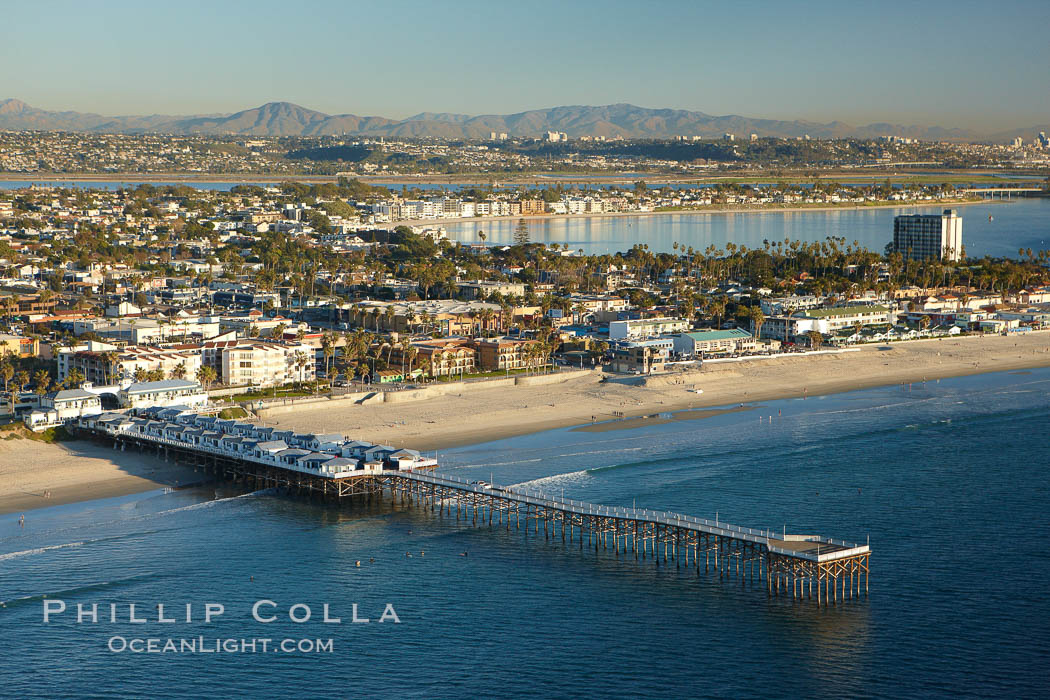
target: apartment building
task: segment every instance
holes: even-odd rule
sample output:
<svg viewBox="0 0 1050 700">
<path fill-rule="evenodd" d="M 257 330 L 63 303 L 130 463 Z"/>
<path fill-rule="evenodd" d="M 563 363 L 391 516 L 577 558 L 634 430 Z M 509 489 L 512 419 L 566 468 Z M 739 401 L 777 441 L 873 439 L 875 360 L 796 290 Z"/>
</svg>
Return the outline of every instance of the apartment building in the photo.
<svg viewBox="0 0 1050 700">
<path fill-rule="evenodd" d="M 244 339 L 235 341 L 218 341 L 203 344 L 202 358 L 206 365 L 213 367 L 224 385 L 263 387 L 280 386 L 295 382 L 311 382 L 316 378 L 315 349 L 306 344 Z"/>
<path fill-rule="evenodd" d="M 483 371 L 499 371 L 526 368 L 529 364 L 529 348 L 536 345 L 538 341 L 506 338 L 492 338 L 490 339 L 477 339 L 473 343 L 477 353 L 476 364 Z"/>
<path fill-rule="evenodd" d="M 957 261 L 962 258 L 962 218 L 952 209 L 945 209 L 941 215 L 900 215 L 895 217 L 892 249 L 900 253 L 906 258 L 917 260 L 925 260 L 930 258 Z"/>
<path fill-rule="evenodd" d="M 609 336 L 610 340 L 635 339 L 642 339 L 662 335 L 686 332 L 690 325 L 689 320 L 667 317 L 643 319 L 632 319 L 609 322 Z"/>
</svg>

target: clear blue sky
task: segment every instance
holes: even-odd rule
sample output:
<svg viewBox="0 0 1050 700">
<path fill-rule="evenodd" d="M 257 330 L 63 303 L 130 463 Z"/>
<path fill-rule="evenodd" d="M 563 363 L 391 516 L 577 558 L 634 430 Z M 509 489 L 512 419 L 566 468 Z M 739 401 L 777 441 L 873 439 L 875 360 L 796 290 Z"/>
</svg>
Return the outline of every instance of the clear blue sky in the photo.
<svg viewBox="0 0 1050 700">
<path fill-rule="evenodd" d="M 117 114 L 229 112 L 283 99 L 325 112 L 405 117 L 418 112 L 505 113 L 558 105 L 627 102 L 643 106 L 691 109 L 709 113 L 864 124 L 879 121 L 1006 130 L 1050 121 L 1050 0 L 977 2 L 931 0 L 852 2 L 557 1 L 389 0 L 367 2 L 307 0 L 288 2 L 215 0 L 166 3 L 118 0 L 100 2 L 38 0 L 5 4 L 0 16 L 6 26 L 0 46 L 0 99 L 14 96 L 40 108 Z"/>
</svg>

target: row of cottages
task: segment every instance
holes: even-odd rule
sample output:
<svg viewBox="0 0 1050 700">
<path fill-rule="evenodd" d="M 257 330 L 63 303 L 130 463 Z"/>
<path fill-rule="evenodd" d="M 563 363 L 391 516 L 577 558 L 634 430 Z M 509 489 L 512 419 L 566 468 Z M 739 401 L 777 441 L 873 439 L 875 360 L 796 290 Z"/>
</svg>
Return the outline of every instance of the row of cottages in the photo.
<svg viewBox="0 0 1050 700">
<path fill-rule="evenodd" d="M 338 434 L 304 434 L 232 420 L 200 415 L 187 407 L 158 407 L 142 411 L 137 415 L 105 414 L 89 422 L 89 427 L 98 427 L 110 433 L 123 433 L 169 441 L 250 460 L 334 478 L 351 475 L 355 472 L 378 472 L 385 469 L 408 470 L 436 465 L 436 460 L 425 458 L 417 451 L 357 441 L 350 441 Z"/>
</svg>

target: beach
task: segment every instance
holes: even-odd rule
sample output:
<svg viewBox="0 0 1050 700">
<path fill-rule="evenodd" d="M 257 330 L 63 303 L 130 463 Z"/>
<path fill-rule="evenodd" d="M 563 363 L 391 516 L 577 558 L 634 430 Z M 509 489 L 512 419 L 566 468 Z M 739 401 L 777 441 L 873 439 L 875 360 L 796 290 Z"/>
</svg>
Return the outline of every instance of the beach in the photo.
<svg viewBox="0 0 1050 700">
<path fill-rule="evenodd" d="M 100 444 L 83 441 L 50 444 L 26 439 L 0 440 L 0 514 L 17 513 L 37 508 L 139 493 L 167 486 L 185 485 L 199 479 L 192 469 L 163 461 L 151 455 L 138 452 L 118 452 Z"/>
<path fill-rule="evenodd" d="M 755 404 L 776 399 L 828 394 L 878 386 L 914 383 L 955 376 L 1050 366 L 1050 331 L 1013 336 L 979 336 L 865 346 L 836 354 L 802 354 L 729 363 L 708 362 L 702 370 L 641 377 L 611 377 L 605 382 L 601 372 L 578 372 L 561 383 L 537 386 L 474 387 L 457 394 L 453 389 L 442 396 L 418 401 L 359 405 L 334 401 L 311 404 L 262 419 L 266 422 L 299 431 L 340 433 L 359 439 L 429 452 L 558 428 L 607 422 L 604 429 L 630 427 L 620 418 L 632 418 L 688 409 Z"/>
<path fill-rule="evenodd" d="M 900 385 L 903 392 L 909 385 L 948 377 L 1050 366 L 1050 331 L 1008 336 L 977 336 L 865 346 L 840 352 L 746 359 L 738 362 L 709 362 L 700 370 L 642 377 L 606 375 L 599 371 L 563 372 L 564 379 L 553 383 L 486 386 L 482 381 L 469 386 L 443 385 L 444 394 L 431 398 L 360 404 L 350 400 L 322 401 L 261 413 L 261 422 L 303 432 L 337 433 L 368 441 L 431 452 L 559 428 L 598 432 L 621 430 L 672 420 L 699 420 L 731 410 L 755 411 L 757 421 L 763 418 L 761 402 L 786 398 L 803 398 L 886 385 Z M 106 446 L 80 441 L 53 445 L 29 440 L 0 440 L 0 514 L 64 503 L 124 495 L 195 480 L 195 472 L 138 452 L 116 452 Z"/>
</svg>

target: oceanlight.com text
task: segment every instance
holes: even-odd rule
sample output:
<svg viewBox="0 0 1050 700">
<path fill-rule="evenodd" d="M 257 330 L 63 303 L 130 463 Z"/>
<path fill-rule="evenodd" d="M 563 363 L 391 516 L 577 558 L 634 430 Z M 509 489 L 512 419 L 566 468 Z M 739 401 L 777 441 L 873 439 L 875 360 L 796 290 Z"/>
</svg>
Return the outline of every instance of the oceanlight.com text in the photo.
<svg viewBox="0 0 1050 700">
<path fill-rule="evenodd" d="M 114 636 L 108 640 L 107 647 L 112 653 L 155 654 L 173 653 L 180 654 L 208 654 L 212 653 L 229 654 L 280 653 L 289 654 L 334 653 L 333 639 L 302 638 L 298 639 L 246 638 L 207 638 L 202 636 L 185 638 L 128 638 L 121 636 Z"/>
</svg>

